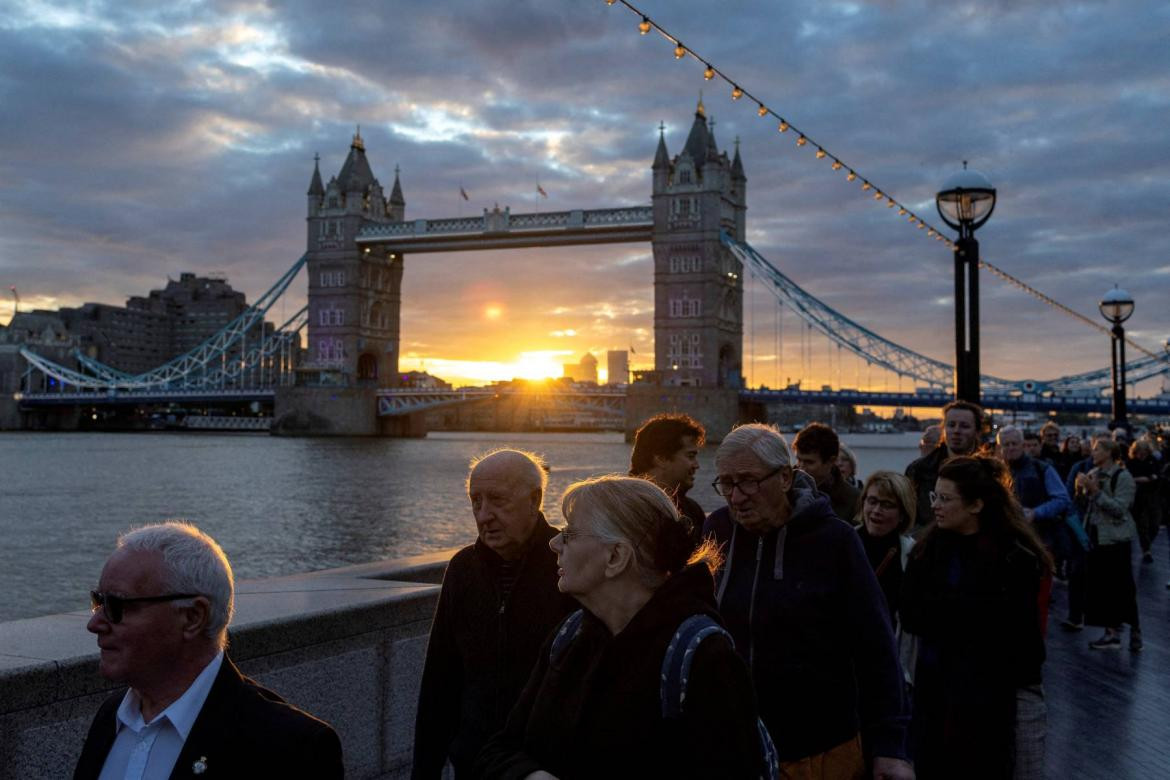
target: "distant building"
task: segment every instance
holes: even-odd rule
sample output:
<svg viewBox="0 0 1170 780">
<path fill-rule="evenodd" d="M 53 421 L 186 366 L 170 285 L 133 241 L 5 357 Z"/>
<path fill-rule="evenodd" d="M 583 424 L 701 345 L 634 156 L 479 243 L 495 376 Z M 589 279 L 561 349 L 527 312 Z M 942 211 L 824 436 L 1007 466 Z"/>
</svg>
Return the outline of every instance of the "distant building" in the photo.
<svg viewBox="0 0 1170 780">
<path fill-rule="evenodd" d="M 628 384 L 629 380 L 629 361 L 628 352 L 624 350 L 608 350 L 607 355 L 607 385 L 621 385 Z"/>
<path fill-rule="evenodd" d="M 70 334 L 56 312 L 38 310 L 15 314 L 7 327 L 0 326 L 0 431 L 22 428 L 17 399 L 13 395 L 18 392 L 43 392 L 54 389 L 55 380 L 35 371 L 26 381 L 24 377 L 28 365 L 20 353 L 21 347 L 27 347 L 48 359 L 69 368 L 76 368 L 76 361 L 73 354 L 79 344 L 78 339 Z M 22 386 L 25 381 L 32 382 L 31 386 Z"/>
<path fill-rule="evenodd" d="M 448 390 L 452 389 L 452 385 L 448 382 L 422 371 L 410 371 L 399 374 L 399 386 L 403 388 L 430 390 Z"/>
<path fill-rule="evenodd" d="M 125 307 L 96 303 L 86 303 L 79 307 L 62 308 L 57 314 L 70 333 L 79 339 L 81 349 L 89 356 L 111 367 L 133 374 L 149 371 L 195 348 L 244 312 L 247 307 L 245 295 L 235 290 L 222 278 L 182 272 L 178 281 L 169 280 L 165 289 L 151 291 L 146 297 L 136 296 L 129 298 Z M 261 328 L 259 324 L 246 340 L 255 344 L 261 337 Z M 264 333 L 271 333 L 272 325 L 264 324 Z"/>
<path fill-rule="evenodd" d="M 597 384 L 598 378 L 598 374 L 597 370 L 598 362 L 596 358 L 590 353 L 586 353 L 579 363 L 575 364 L 563 364 L 563 376 L 568 378 L 575 382 L 590 383 Z"/>
</svg>

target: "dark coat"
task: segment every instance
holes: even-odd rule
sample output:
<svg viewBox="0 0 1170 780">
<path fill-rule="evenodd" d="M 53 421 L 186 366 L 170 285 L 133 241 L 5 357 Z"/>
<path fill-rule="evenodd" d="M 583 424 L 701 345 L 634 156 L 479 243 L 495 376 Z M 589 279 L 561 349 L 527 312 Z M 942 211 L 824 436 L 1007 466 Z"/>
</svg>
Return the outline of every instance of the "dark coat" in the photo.
<svg viewBox="0 0 1170 780">
<path fill-rule="evenodd" d="M 1040 683 L 1045 652 L 1038 603 L 1042 564 L 1034 553 L 1014 541 L 1005 551 L 983 534 L 964 536 L 939 529 L 919 544 L 923 551 L 912 553 L 906 569 L 900 610 L 903 629 L 919 638 L 913 708 L 912 747 L 917 773 L 922 778 L 1011 777 L 1017 688 Z"/>
<path fill-rule="evenodd" d="M 714 603 L 712 579 L 704 564 L 694 564 L 668 579 L 616 637 L 599 619 L 585 611 L 581 632 L 568 646 L 555 665 L 550 663 L 551 640 L 542 650 L 537 665 L 503 732 L 496 735 L 479 756 L 478 768 L 486 778 L 519 779 L 540 768 L 563 780 L 608 777 L 758 778 L 760 769 L 760 751 L 756 710 L 748 671 L 724 635 L 708 637 L 695 650 L 682 717 L 666 720 L 661 714 L 660 669 L 669 641 L 684 619 L 699 612 L 719 620 Z"/>
<path fill-rule="evenodd" d="M 547 542 L 558 533 L 542 517 L 518 567 L 510 596 L 505 600 L 500 589 L 501 557 L 480 541 L 459 551 L 451 560 L 445 574 L 431 630 L 421 684 L 415 731 L 412 779 L 438 778 L 449 756 L 458 775 L 469 769 L 481 747 L 494 732 L 502 728 L 534 665 L 546 637 L 577 604 L 558 590 L 556 557 Z"/>
<path fill-rule="evenodd" d="M 327 724 L 288 704 L 277 694 L 242 676 L 226 654 L 220 669 L 171 773 L 172 780 L 197 776 L 192 769 L 196 761 L 203 760 L 207 767 L 205 776 L 219 778 L 297 777 L 344 778 L 341 744 L 335 731 Z M 124 695 L 123 690 L 108 697 L 94 718 L 74 774 L 74 780 L 97 780 L 115 738 L 116 713 Z"/>
<path fill-rule="evenodd" d="M 796 487 L 788 495 L 794 511 L 786 524 L 761 536 L 738 527 L 725 507 L 709 515 L 707 530 L 724 548 L 726 559 L 719 577 L 718 603 L 737 649 L 751 667 L 759 709 L 783 762 L 819 754 L 860 734 L 867 756 L 906 757 L 905 732 L 908 719 L 903 694 L 903 677 L 885 600 L 856 531 L 833 514 L 827 496 Z"/>
</svg>

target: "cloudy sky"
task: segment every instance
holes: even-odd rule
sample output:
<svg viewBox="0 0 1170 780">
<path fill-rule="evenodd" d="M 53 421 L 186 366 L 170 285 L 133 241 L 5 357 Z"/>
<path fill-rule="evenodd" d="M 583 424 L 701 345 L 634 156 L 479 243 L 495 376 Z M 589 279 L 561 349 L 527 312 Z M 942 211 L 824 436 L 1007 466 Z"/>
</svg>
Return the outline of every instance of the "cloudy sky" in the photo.
<svg viewBox="0 0 1170 780">
<path fill-rule="evenodd" d="M 387 192 L 399 165 L 409 219 L 476 214 L 498 202 L 516 212 L 647 204 L 659 121 L 673 155 L 685 140 L 700 89 L 721 148 L 739 140 L 748 178 L 748 240 L 809 292 L 889 338 L 946 361 L 952 352 L 951 255 L 795 143 L 717 80 L 705 83 L 694 59 L 675 60 L 667 40 L 638 34 L 636 16 L 603 0 L 288 2 L 0 1 L 0 285 L 17 287 L 25 306 L 55 307 L 89 301 L 120 303 L 186 271 L 226 273 L 233 286 L 256 298 L 304 251 L 305 194 L 318 151 L 325 179 L 338 171 L 359 123 L 371 163 Z M 1128 330 L 1139 343 L 1158 350 L 1170 332 L 1170 264 L 1164 242 L 1170 211 L 1170 6 L 1160 0 L 991 2 L 640 0 L 640 9 L 869 180 L 938 225 L 932 195 L 966 158 L 999 188 L 999 205 L 979 236 L 985 258 L 1096 321 L 1096 301 L 1117 282 L 1138 302 Z M 648 244 L 407 257 L 402 353 L 449 377 L 472 373 L 470 362 L 560 361 L 633 345 L 638 368 L 652 356 L 652 279 Z M 983 274 L 984 371 L 1007 377 L 1050 377 L 1104 366 L 1109 354 L 1105 335 Z M 762 287 L 753 294 L 756 362 L 745 369 L 758 385 L 799 378 L 805 365 L 795 315 L 781 318 Z M 897 385 L 813 338 L 807 381 Z M 302 280 L 286 310 L 303 303 Z M 12 314 L 7 298 L 0 307 L 0 323 Z M 774 361 L 778 324 L 783 362 Z"/>
</svg>

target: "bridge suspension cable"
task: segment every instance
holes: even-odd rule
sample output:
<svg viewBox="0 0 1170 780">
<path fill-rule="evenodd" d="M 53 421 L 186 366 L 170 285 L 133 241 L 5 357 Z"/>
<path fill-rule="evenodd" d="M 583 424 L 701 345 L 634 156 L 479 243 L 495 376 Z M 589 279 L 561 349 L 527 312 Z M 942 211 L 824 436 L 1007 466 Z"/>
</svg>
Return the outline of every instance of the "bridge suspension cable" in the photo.
<svg viewBox="0 0 1170 780">
<path fill-rule="evenodd" d="M 308 254 L 301 256 L 269 289 L 232 321 L 193 349 L 150 371 L 135 375 L 130 375 L 79 353 L 76 358 L 88 374 L 62 366 L 22 347 L 20 353 L 30 365 L 63 383 L 81 389 L 97 391 L 135 390 L 164 387 L 178 389 L 212 386 L 210 376 L 221 384 L 226 377 L 227 355 L 239 344 L 241 353 L 246 353 L 246 334 L 259 324 L 262 330 L 265 315 L 281 297 L 306 263 Z M 272 340 L 276 345 L 287 336 L 283 329 L 273 334 Z M 263 356 L 266 339 L 261 339 L 262 345 L 248 355 Z M 290 326 L 304 313 L 303 309 L 284 325 Z M 304 327 L 303 323 L 296 328 L 297 332 Z M 250 365 L 245 358 L 244 366 Z"/>
<path fill-rule="evenodd" d="M 882 337 L 838 312 L 810 294 L 781 272 L 747 243 L 737 241 L 724 231 L 721 235 L 723 243 L 745 264 L 770 283 L 770 289 L 781 304 L 787 304 L 804 320 L 808 329 L 815 328 L 837 344 L 873 364 L 940 389 L 950 387 L 954 369 L 948 364 L 923 355 Z M 1105 368 L 1045 381 L 1013 381 L 987 375 L 980 377 L 986 389 L 1004 391 L 1022 390 L 1030 392 L 1101 389 L 1110 382 L 1110 368 Z M 1126 364 L 1127 378 L 1133 383 L 1170 373 L 1170 356 L 1151 355 Z M 811 369 L 811 339 L 809 339 L 809 364 Z M 802 369 L 805 349 L 802 339 Z"/>
</svg>

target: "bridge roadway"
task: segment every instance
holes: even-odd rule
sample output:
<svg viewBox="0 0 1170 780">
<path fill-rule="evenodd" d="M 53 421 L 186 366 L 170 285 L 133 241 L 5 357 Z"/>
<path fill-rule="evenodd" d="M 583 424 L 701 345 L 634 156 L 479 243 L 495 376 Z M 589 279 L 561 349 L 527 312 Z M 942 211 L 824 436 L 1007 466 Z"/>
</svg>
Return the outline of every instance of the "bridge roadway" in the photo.
<svg viewBox="0 0 1170 780">
<path fill-rule="evenodd" d="M 606 387 L 568 390 L 526 390 L 492 387 L 444 390 L 383 389 L 378 391 L 378 415 L 383 416 L 400 416 L 442 407 L 528 393 L 572 407 L 615 412 L 624 410 L 625 390 Z M 24 407 L 72 405 L 121 405 L 141 403 L 164 403 L 232 401 L 273 401 L 273 389 L 175 390 L 160 389 L 104 392 L 59 392 L 18 394 L 17 398 Z M 804 390 L 789 388 L 781 390 L 747 389 L 740 392 L 741 400 L 760 403 L 918 408 L 940 408 L 953 398 L 946 392 L 869 392 L 854 390 Z M 1107 396 L 1087 397 L 987 392 L 981 401 L 985 408 L 1010 412 L 1062 412 L 1109 413 L 1112 409 Z M 1170 397 L 1128 399 L 1127 407 L 1130 413 L 1157 416 L 1170 415 Z"/>
<path fill-rule="evenodd" d="M 653 212 L 650 206 L 517 214 L 511 214 L 509 209 L 484 210 L 483 216 L 409 221 L 367 226 L 357 235 L 356 244 L 368 249 L 373 246 L 406 253 L 444 252 L 466 250 L 504 249 L 650 241 L 653 233 Z"/>
</svg>

